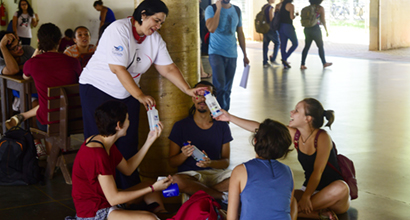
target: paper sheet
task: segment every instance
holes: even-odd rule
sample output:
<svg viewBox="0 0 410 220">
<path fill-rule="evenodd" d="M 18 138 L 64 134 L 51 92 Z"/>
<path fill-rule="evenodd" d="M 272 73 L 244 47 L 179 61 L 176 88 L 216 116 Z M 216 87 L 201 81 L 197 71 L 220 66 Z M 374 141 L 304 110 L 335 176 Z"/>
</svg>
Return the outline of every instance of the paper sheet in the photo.
<svg viewBox="0 0 410 220">
<path fill-rule="evenodd" d="M 243 72 L 240 84 L 240 86 L 246 89 L 248 80 L 249 73 L 250 67 L 250 65 L 246 65 Z"/>
</svg>

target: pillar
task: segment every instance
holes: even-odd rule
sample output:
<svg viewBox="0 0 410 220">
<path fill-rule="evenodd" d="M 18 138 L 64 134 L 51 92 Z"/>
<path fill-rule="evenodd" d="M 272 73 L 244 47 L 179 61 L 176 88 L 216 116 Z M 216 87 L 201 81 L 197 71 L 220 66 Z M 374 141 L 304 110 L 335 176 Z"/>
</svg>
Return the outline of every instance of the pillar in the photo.
<svg viewBox="0 0 410 220">
<path fill-rule="evenodd" d="M 163 132 L 150 149 L 139 167 L 140 175 L 144 178 L 154 178 L 171 174 L 177 172 L 176 168 L 171 168 L 168 164 L 169 141 L 168 137 L 175 122 L 187 117 L 189 108 L 192 104 L 191 97 L 181 91 L 167 79 L 161 76 L 153 66 L 142 76 L 140 83 L 143 93 L 152 96 L 156 101 L 160 120 L 164 126 Z M 169 9 L 169 13 L 164 23 L 159 32 L 166 43 L 170 55 L 174 62 L 179 68 L 188 84 L 192 86 L 198 82 L 200 74 L 199 69 L 199 12 L 199 1 L 195 0 L 182 0 L 178 1 L 170 0 L 163 0 Z M 139 131 L 139 145 L 142 146 L 147 137 L 149 130 L 147 115 L 145 108 L 141 105 Z M 135 4 L 142 2 L 135 0 Z"/>
</svg>

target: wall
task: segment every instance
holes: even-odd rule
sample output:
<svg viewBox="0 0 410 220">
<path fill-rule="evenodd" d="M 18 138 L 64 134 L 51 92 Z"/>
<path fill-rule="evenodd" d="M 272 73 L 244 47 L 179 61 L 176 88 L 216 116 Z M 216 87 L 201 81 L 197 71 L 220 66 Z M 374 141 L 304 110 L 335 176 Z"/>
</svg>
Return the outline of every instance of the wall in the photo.
<svg viewBox="0 0 410 220">
<path fill-rule="evenodd" d="M 381 0 L 381 49 L 385 50 L 404 47 L 410 47 L 410 31 L 407 27 L 410 20 L 410 0 Z M 370 39 L 369 50 L 379 50 L 379 0 L 371 0 L 370 9 Z"/>
<path fill-rule="evenodd" d="M 37 38 L 36 37 L 37 31 L 41 24 L 50 22 L 55 24 L 61 29 L 62 35 L 67 28 L 75 29 L 75 27 L 82 25 L 90 29 L 92 38 L 91 42 L 95 44 L 98 38 L 99 16 L 99 12 L 95 10 L 93 6 L 94 0 L 71 0 L 67 1 L 61 0 L 31 0 L 32 6 L 39 17 L 41 23 L 37 27 L 32 29 L 33 38 L 32 41 L 32 46 L 36 47 Z M 134 0 L 124 0 L 120 1 L 112 0 L 104 0 L 104 5 L 112 9 L 117 19 L 131 16 L 134 9 Z M 14 0 L 4 0 L 9 20 L 10 20 L 17 9 L 17 4 L 14 3 Z"/>
</svg>

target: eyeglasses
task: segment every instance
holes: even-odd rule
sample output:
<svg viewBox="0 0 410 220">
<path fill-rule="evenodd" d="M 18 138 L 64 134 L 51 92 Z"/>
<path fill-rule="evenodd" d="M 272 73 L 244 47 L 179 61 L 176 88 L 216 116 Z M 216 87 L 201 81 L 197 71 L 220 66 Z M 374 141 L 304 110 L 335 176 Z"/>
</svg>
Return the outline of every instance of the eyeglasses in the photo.
<svg viewBox="0 0 410 220">
<path fill-rule="evenodd" d="M 22 41 L 20 41 L 22 40 L 18 41 L 18 44 L 14 46 L 9 48 L 10 51 L 14 51 L 14 52 L 18 51 L 18 50 L 22 45 Z"/>
</svg>

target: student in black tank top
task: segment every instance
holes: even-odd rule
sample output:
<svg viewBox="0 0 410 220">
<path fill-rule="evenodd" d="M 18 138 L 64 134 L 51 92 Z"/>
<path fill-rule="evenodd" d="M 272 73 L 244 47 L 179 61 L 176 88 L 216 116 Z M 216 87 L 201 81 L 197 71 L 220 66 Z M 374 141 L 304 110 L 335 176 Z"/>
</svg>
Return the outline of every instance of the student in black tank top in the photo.
<svg viewBox="0 0 410 220">
<path fill-rule="evenodd" d="M 294 26 L 292 21 L 298 14 L 299 13 L 294 14 L 294 5 L 292 4 L 293 0 L 284 0 L 283 2 L 277 5 L 277 8 L 279 5 L 280 9 L 279 15 L 280 17 L 280 23 L 279 34 L 281 43 L 281 47 L 282 63 L 283 64 L 285 69 L 290 68 L 289 62 L 287 60 L 297 47 L 298 46 L 298 42 Z M 287 47 L 287 43 L 289 39 L 292 43 L 292 46 L 290 47 L 288 51 L 286 51 Z"/>
</svg>

